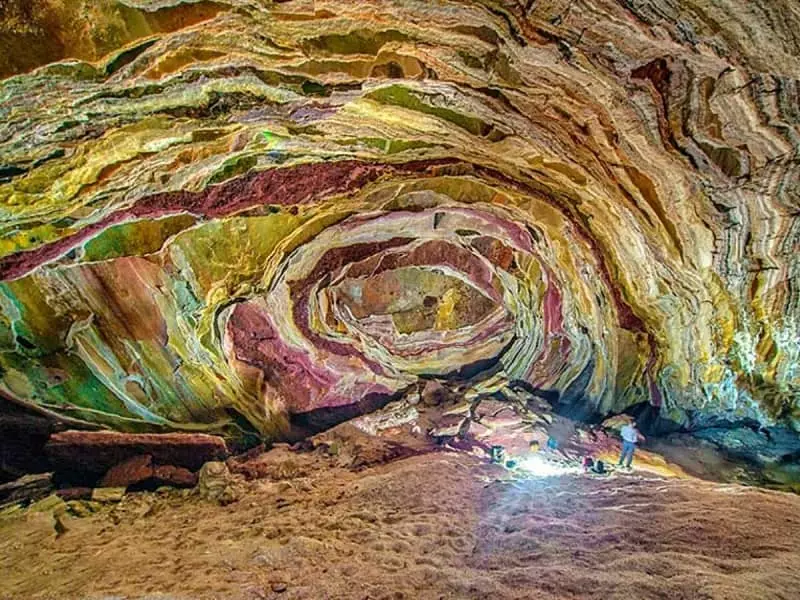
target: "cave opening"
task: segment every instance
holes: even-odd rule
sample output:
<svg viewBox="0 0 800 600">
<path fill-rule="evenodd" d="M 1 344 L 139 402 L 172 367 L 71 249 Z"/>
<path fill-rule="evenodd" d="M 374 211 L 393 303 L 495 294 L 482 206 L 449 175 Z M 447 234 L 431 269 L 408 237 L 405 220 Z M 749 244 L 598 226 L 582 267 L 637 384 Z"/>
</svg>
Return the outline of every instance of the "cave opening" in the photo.
<svg viewBox="0 0 800 600">
<path fill-rule="evenodd" d="M 95 2 L 0 0 L 0 554 L 2 598 L 65 597 L 332 598 L 714 598 L 796 597 L 800 520 L 800 281 L 798 209 L 798 2 L 756 0 L 672 1 L 346 0 L 122 0 Z"/>
</svg>

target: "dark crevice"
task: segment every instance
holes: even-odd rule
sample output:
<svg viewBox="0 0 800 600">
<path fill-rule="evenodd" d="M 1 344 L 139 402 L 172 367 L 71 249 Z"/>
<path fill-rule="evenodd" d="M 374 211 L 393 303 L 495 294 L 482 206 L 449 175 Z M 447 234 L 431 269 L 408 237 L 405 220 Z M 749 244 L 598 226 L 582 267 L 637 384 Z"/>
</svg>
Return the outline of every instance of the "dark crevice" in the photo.
<svg viewBox="0 0 800 600">
<path fill-rule="evenodd" d="M 356 417 L 373 412 L 402 397 L 406 394 L 409 388 L 407 388 L 391 395 L 375 393 L 366 395 L 356 403 L 337 407 L 325 407 L 302 413 L 297 413 L 290 416 L 290 430 L 286 437 L 287 441 L 298 442 Z"/>
<path fill-rule="evenodd" d="M 47 472 L 51 467 L 44 454 L 44 446 L 51 433 L 60 427 L 56 421 L 34 411 L 0 397 L 0 483 L 13 480 L 26 474 Z"/>
<path fill-rule="evenodd" d="M 5 183 L 9 182 L 14 178 L 18 176 L 22 175 L 28 172 L 28 168 L 20 167 L 13 165 L 0 165 L 0 183 Z"/>
<path fill-rule="evenodd" d="M 158 39 L 151 39 L 153 40 L 148 40 L 132 48 L 123 51 L 107 64 L 105 70 L 105 75 L 110 76 L 132 62 L 158 41 Z"/>
</svg>

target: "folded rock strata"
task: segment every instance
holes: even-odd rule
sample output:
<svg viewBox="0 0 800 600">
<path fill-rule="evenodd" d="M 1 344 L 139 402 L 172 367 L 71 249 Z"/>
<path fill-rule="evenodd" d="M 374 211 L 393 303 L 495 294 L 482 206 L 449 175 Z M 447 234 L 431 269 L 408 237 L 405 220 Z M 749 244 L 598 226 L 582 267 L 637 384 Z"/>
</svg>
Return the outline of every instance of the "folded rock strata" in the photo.
<svg viewBox="0 0 800 600">
<path fill-rule="evenodd" d="M 800 10 L 791 2 L 548 1 L 396 2 L 123 0 L 118 11 L 69 8 L 43 0 L 49 12 L 35 14 L 12 1 L 0 34 L 0 88 L 0 393 L 46 414 L 129 432 L 190 431 L 284 439 L 298 416 L 378 407 L 426 379 L 458 379 L 480 395 L 514 379 L 584 416 L 613 413 L 646 402 L 674 421 L 751 419 L 765 425 L 800 426 L 800 235 L 798 70 Z M 90 43 L 67 20 L 84 20 L 96 31 L 115 32 Z M 39 48 L 26 56 L 25 46 L 35 39 Z"/>
</svg>

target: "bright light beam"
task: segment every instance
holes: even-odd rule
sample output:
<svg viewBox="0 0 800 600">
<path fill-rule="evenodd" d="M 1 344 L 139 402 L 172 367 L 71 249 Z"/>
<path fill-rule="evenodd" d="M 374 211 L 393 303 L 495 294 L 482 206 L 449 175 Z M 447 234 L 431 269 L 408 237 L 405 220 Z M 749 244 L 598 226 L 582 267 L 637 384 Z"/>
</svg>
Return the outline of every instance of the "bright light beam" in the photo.
<svg viewBox="0 0 800 600">
<path fill-rule="evenodd" d="M 574 473 L 579 470 L 575 467 L 568 467 L 548 460 L 538 455 L 533 454 L 522 459 L 518 462 L 518 469 L 526 472 L 535 477 L 548 477 L 562 475 L 570 473 Z"/>
</svg>

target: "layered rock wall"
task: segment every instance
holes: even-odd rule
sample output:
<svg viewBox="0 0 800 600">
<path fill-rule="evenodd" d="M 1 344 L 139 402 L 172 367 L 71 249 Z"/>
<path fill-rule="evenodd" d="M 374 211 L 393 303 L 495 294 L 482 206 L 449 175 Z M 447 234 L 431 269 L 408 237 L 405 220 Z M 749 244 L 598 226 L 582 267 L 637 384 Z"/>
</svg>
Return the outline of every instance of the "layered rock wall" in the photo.
<svg viewBox="0 0 800 600">
<path fill-rule="evenodd" d="M 2 74 L 20 73 L 0 82 L 0 360 L 3 396 L 64 418 L 126 430 L 191 430 L 282 437 L 291 416 L 335 407 L 370 406 L 428 377 L 467 380 L 478 394 L 519 379 L 584 415 L 608 414 L 645 401 L 676 422 L 749 418 L 768 424 L 800 425 L 800 194 L 798 187 L 800 9 L 791 1 L 561 1 L 185 2 L 146 0 L 69 4 L 41 0 L 47 11 L 30 14 L 12 2 L 0 31 Z M 117 35 L 87 41 L 114 24 Z"/>
</svg>

